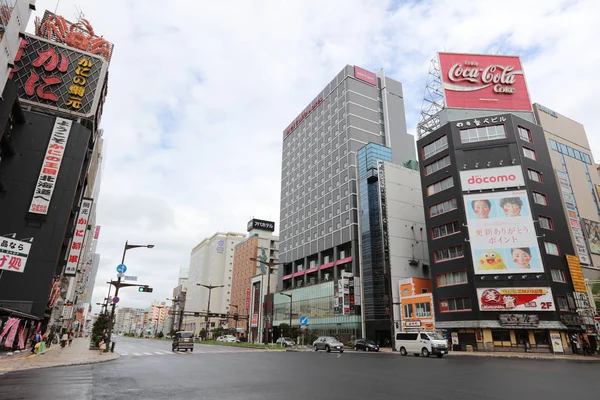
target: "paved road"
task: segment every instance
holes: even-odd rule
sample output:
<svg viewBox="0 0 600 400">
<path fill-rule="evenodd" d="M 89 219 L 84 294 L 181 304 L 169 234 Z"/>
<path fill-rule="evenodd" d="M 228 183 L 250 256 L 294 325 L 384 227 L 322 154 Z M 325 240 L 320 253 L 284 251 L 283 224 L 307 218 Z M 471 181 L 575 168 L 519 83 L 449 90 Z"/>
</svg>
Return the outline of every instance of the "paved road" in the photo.
<svg viewBox="0 0 600 400">
<path fill-rule="evenodd" d="M 0 400 L 22 399 L 101 400 L 170 399 L 268 400 L 365 399 L 458 399 L 462 400 L 523 399 L 553 399 L 598 398 L 599 392 L 597 381 L 600 371 L 598 363 L 547 360 L 530 360 L 464 357 L 430 358 L 404 357 L 394 354 L 360 353 L 315 353 L 267 352 L 263 351 L 241 352 L 237 349 L 221 348 L 219 353 L 196 353 L 200 350 L 208 351 L 217 346 L 198 345 L 196 352 L 180 355 L 164 355 L 124 356 L 115 361 L 96 365 L 13 372 L 0 376 Z M 154 353 L 161 342 L 128 339 L 125 345 L 138 353 Z"/>
</svg>

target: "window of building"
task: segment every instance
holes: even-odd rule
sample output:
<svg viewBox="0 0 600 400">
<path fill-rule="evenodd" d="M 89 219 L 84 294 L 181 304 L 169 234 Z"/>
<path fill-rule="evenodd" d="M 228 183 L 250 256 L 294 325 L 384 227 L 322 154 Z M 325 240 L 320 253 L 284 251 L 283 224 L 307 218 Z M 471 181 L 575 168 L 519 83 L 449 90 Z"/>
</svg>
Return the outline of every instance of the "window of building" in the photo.
<svg viewBox="0 0 600 400">
<path fill-rule="evenodd" d="M 463 143 L 470 143 L 502 139 L 506 138 L 506 133 L 504 125 L 495 125 L 497 126 L 478 127 L 466 129 L 460 131 L 461 141 Z"/>
<path fill-rule="evenodd" d="M 543 182 L 542 173 L 531 169 L 529 169 L 527 170 L 529 179 L 533 181 L 541 183 Z"/>
<path fill-rule="evenodd" d="M 519 136 L 521 140 L 531 143 L 532 143 L 532 141 L 531 134 L 529 130 L 519 126 L 518 129 Z"/>
<path fill-rule="evenodd" d="M 427 293 L 428 291 L 428 289 L 426 288 L 422 288 L 421 291 L 421 293 Z"/>
<path fill-rule="evenodd" d="M 565 271 L 561 269 L 552 267 L 550 268 L 553 282 L 567 283 L 567 280 Z"/>
<path fill-rule="evenodd" d="M 533 198 L 535 203 L 546 206 L 548 205 L 547 198 L 544 194 L 537 192 L 534 191 L 533 194 Z"/>
<path fill-rule="evenodd" d="M 569 311 L 569 306 L 568 302 L 567 297 L 563 296 L 557 296 L 558 307 L 560 311 Z"/>
<path fill-rule="evenodd" d="M 554 230 L 552 219 L 547 217 L 542 216 L 538 216 L 538 219 L 540 227 L 546 229 L 550 230 Z"/>
<path fill-rule="evenodd" d="M 549 336 L 549 332 L 547 331 L 534 331 L 534 336 L 536 344 L 537 345 L 550 345 Z"/>
<path fill-rule="evenodd" d="M 431 206 L 429 210 L 430 217 L 432 217 L 451 211 L 456 209 L 457 207 L 457 203 L 456 198 L 453 198 L 438 204 Z"/>
<path fill-rule="evenodd" d="M 492 338 L 494 342 L 508 342 L 509 346 L 511 342 L 510 333 L 508 330 L 492 330 Z"/>
<path fill-rule="evenodd" d="M 440 312 L 443 313 L 459 311 L 471 311 L 471 301 L 469 297 L 460 297 L 458 298 L 452 298 L 448 299 L 440 300 L 439 305 L 440 303 Z"/>
<path fill-rule="evenodd" d="M 434 257 L 436 263 L 464 257 L 462 245 L 458 245 L 451 247 L 434 251 Z"/>
<path fill-rule="evenodd" d="M 427 145 L 422 148 L 423 154 L 423 159 L 426 159 L 448 148 L 448 141 L 446 136 L 444 136 Z"/>
<path fill-rule="evenodd" d="M 416 315 L 418 318 L 431 317 L 431 305 L 428 301 L 423 303 L 417 303 L 415 304 L 416 310 Z"/>
<path fill-rule="evenodd" d="M 535 151 L 526 147 L 523 147 L 523 153 L 525 157 L 535 161 L 537 161 L 537 156 Z"/>
<path fill-rule="evenodd" d="M 432 228 L 432 238 L 435 239 L 455 234 L 460 232 L 460 226 L 459 221 L 455 221 L 449 223 Z"/>
<path fill-rule="evenodd" d="M 427 186 L 426 190 L 427 196 L 430 196 L 436 193 L 438 193 L 449 188 L 453 187 L 454 185 L 453 177 L 451 176 L 442 180 Z"/>
<path fill-rule="evenodd" d="M 560 254 L 559 248 L 557 244 L 552 242 L 544 242 L 545 249 L 547 254 L 552 255 L 559 256 Z"/>
<path fill-rule="evenodd" d="M 464 284 L 468 282 L 467 276 L 467 272 L 464 270 L 460 271 L 455 271 L 441 274 L 437 275 L 437 286 L 440 287 L 456 285 Z"/>
<path fill-rule="evenodd" d="M 344 250 L 340 250 L 339 256 L 341 260 L 342 259 L 346 258 L 346 251 Z"/>
<path fill-rule="evenodd" d="M 404 313 L 404 318 L 412 318 L 413 316 L 413 305 L 411 304 L 405 304 L 403 305 Z"/>
<path fill-rule="evenodd" d="M 437 171 L 450 165 L 451 164 L 450 157 L 449 155 L 446 156 L 434 162 L 427 165 L 426 165 L 424 170 L 426 176 L 431 174 Z"/>
</svg>

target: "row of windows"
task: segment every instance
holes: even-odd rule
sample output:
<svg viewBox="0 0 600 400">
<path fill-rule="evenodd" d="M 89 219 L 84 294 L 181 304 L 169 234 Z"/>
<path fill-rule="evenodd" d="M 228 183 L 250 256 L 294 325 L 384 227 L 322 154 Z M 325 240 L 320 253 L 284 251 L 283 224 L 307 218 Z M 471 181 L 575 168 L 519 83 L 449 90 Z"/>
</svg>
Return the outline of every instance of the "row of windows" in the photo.
<svg viewBox="0 0 600 400">
<path fill-rule="evenodd" d="M 589 155 L 573 148 L 557 142 L 553 140 L 550 140 L 550 145 L 552 149 L 570 157 L 577 159 L 586 163 L 592 166 L 592 161 Z"/>
<path fill-rule="evenodd" d="M 468 278 L 466 270 L 461 270 L 457 271 L 453 271 L 445 273 L 441 273 L 436 276 L 437 283 L 437 287 L 442 287 L 459 285 L 468 283 Z M 566 272 L 562 269 L 554 267 L 550 267 L 551 274 L 553 282 L 567 283 L 567 277 Z"/>
<path fill-rule="evenodd" d="M 427 196 L 430 196 L 434 194 L 450 188 L 454 186 L 454 181 L 452 176 L 451 176 L 439 181 L 434 183 L 428 186 L 427 186 L 426 190 Z"/>
<path fill-rule="evenodd" d="M 423 150 L 423 159 L 426 159 L 448 148 L 448 140 L 446 136 L 443 136 L 435 141 L 423 147 L 422 152 Z"/>
<path fill-rule="evenodd" d="M 453 210 L 457 209 L 457 203 L 456 198 L 453 198 L 438 204 L 429 207 L 429 213 L 430 217 L 433 217 Z"/>
<path fill-rule="evenodd" d="M 425 166 L 425 174 L 426 176 L 431 174 L 451 164 L 450 157 L 449 155 L 446 156 L 432 163 Z"/>
<path fill-rule="evenodd" d="M 431 309 L 431 302 L 423 302 L 419 303 L 414 304 L 404 304 L 403 307 L 404 314 L 403 318 L 412 318 L 416 315 L 417 318 L 424 318 L 432 316 Z M 414 312 L 416 309 L 416 313 Z"/>
<path fill-rule="evenodd" d="M 434 251 L 434 259 L 436 263 L 464 257 L 463 247 L 462 245 L 453 246 L 448 248 L 441 249 Z"/>
<path fill-rule="evenodd" d="M 449 223 L 432 228 L 432 238 L 437 239 L 443 237 L 452 235 L 461 231 L 459 221 L 455 221 Z"/>
<path fill-rule="evenodd" d="M 486 141 L 493 140 L 502 139 L 506 138 L 506 133 L 504 125 L 497 125 L 493 126 L 479 127 L 461 130 L 460 133 L 461 143 L 470 143 Z"/>
</svg>

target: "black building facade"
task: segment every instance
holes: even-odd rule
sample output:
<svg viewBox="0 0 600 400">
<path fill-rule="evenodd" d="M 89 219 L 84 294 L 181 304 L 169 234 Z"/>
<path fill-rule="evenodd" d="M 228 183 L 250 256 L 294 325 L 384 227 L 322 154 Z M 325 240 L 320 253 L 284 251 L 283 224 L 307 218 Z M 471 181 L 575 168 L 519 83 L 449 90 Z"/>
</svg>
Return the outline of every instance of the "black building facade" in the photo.
<svg viewBox="0 0 600 400">
<path fill-rule="evenodd" d="M 0 280 L 0 308 L 5 316 L 12 316 L 33 320 L 47 320 L 51 311 L 47 308 L 53 280 L 60 276 L 66 263 L 66 257 L 84 187 L 94 139 L 91 130 L 79 123 L 73 121 L 65 148 L 47 214 L 30 214 L 29 209 L 36 189 L 55 122 L 56 116 L 34 111 L 20 111 L 8 131 L 4 133 L 10 143 L 10 147 L 3 145 L 0 166 L 0 180 L 2 187 L 0 194 L 0 235 L 14 234 L 17 240 L 31 240 L 31 249 L 23 272 L 4 271 Z M 17 100 L 13 109 L 20 110 Z M 13 86 L 13 82 L 9 81 L 8 85 Z"/>
<path fill-rule="evenodd" d="M 575 254 L 550 158 L 541 127 L 511 114 L 493 116 L 450 122 L 417 141 L 426 215 L 436 317 L 436 328 L 445 329 L 453 339 L 454 346 L 463 349 L 470 345 L 476 350 L 526 351 L 548 352 L 561 346 L 565 352 L 570 352 L 568 337 L 582 328 L 576 315 L 573 288 L 565 255 Z"/>
</svg>

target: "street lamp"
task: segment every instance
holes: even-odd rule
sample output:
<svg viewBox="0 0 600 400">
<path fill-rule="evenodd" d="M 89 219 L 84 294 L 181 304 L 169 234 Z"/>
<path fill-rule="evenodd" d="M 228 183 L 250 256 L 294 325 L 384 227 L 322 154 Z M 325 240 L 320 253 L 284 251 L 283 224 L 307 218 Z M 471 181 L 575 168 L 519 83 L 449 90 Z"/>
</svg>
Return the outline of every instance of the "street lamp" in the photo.
<svg viewBox="0 0 600 400">
<path fill-rule="evenodd" d="M 116 304 L 113 302 L 111 307 L 110 324 L 109 323 L 107 350 L 108 352 L 108 345 L 111 341 L 111 337 L 113 329 L 114 321 L 115 308 Z M 155 246 L 151 244 L 147 245 L 129 245 L 127 240 L 126 241 L 123 252 L 121 264 L 124 264 L 125 261 L 126 251 L 130 249 L 137 248 L 145 247 L 151 249 Z M 121 281 L 121 277 L 119 274 L 118 278 L 115 291 L 115 296 L 113 297 L 118 297 L 118 293 L 121 285 L 120 286 Z M 110 293 L 110 285 L 109 287 L 109 295 Z"/>
<path fill-rule="evenodd" d="M 285 263 L 281 262 L 265 261 L 266 255 L 263 251 L 263 255 L 264 259 L 261 259 L 253 257 L 249 258 L 252 261 L 261 263 L 267 267 L 267 291 L 266 295 L 270 295 L 270 277 L 271 271 L 276 269 L 275 266 L 278 265 L 282 265 Z M 262 321 L 263 343 L 267 344 L 269 340 L 269 331 L 267 327 L 265 327 L 265 319 L 263 314 Z M 261 294 L 264 286 L 264 272 L 261 278 Z M 264 297 L 264 293 L 261 300 L 261 304 Z M 266 309 L 261 313 L 264 314 L 266 311 Z M 261 246 L 261 250 L 264 250 L 262 247 Z M 266 330 L 266 335 L 264 334 Z"/>
<path fill-rule="evenodd" d="M 286 296 L 290 298 L 290 308 L 289 321 L 290 337 L 291 335 L 292 317 L 292 306 L 293 294 L 282 293 L 278 293 L 285 296 Z"/>
<path fill-rule="evenodd" d="M 180 304 L 182 301 L 178 295 L 175 299 L 166 298 L 166 300 L 172 301 L 173 303 L 178 305 L 178 308 L 180 308 L 180 312 L 178 322 L 178 331 L 181 331 L 181 327 L 182 323 L 184 310 L 183 307 L 180 307 Z M 172 328 L 171 328 L 173 331 L 174 327 L 174 319 L 176 318 L 173 318 Z M 173 317 L 175 317 L 175 313 L 173 313 Z"/>
<path fill-rule="evenodd" d="M 239 316 L 239 305 L 236 305 L 230 304 L 230 308 L 233 307 L 235 307 L 236 311 L 234 315 L 235 317 L 235 314 L 238 314 L 238 318 L 233 318 L 235 319 L 236 337 L 237 335 L 238 320 Z"/>
<path fill-rule="evenodd" d="M 210 326 L 209 321 L 210 311 L 211 293 L 213 289 L 220 288 L 224 287 L 224 285 L 208 285 L 197 283 L 196 284 L 197 286 L 201 286 L 207 288 L 209 291 L 208 299 L 207 314 L 205 318 L 206 326 L 206 335 L 207 341 L 210 337 Z"/>
</svg>

